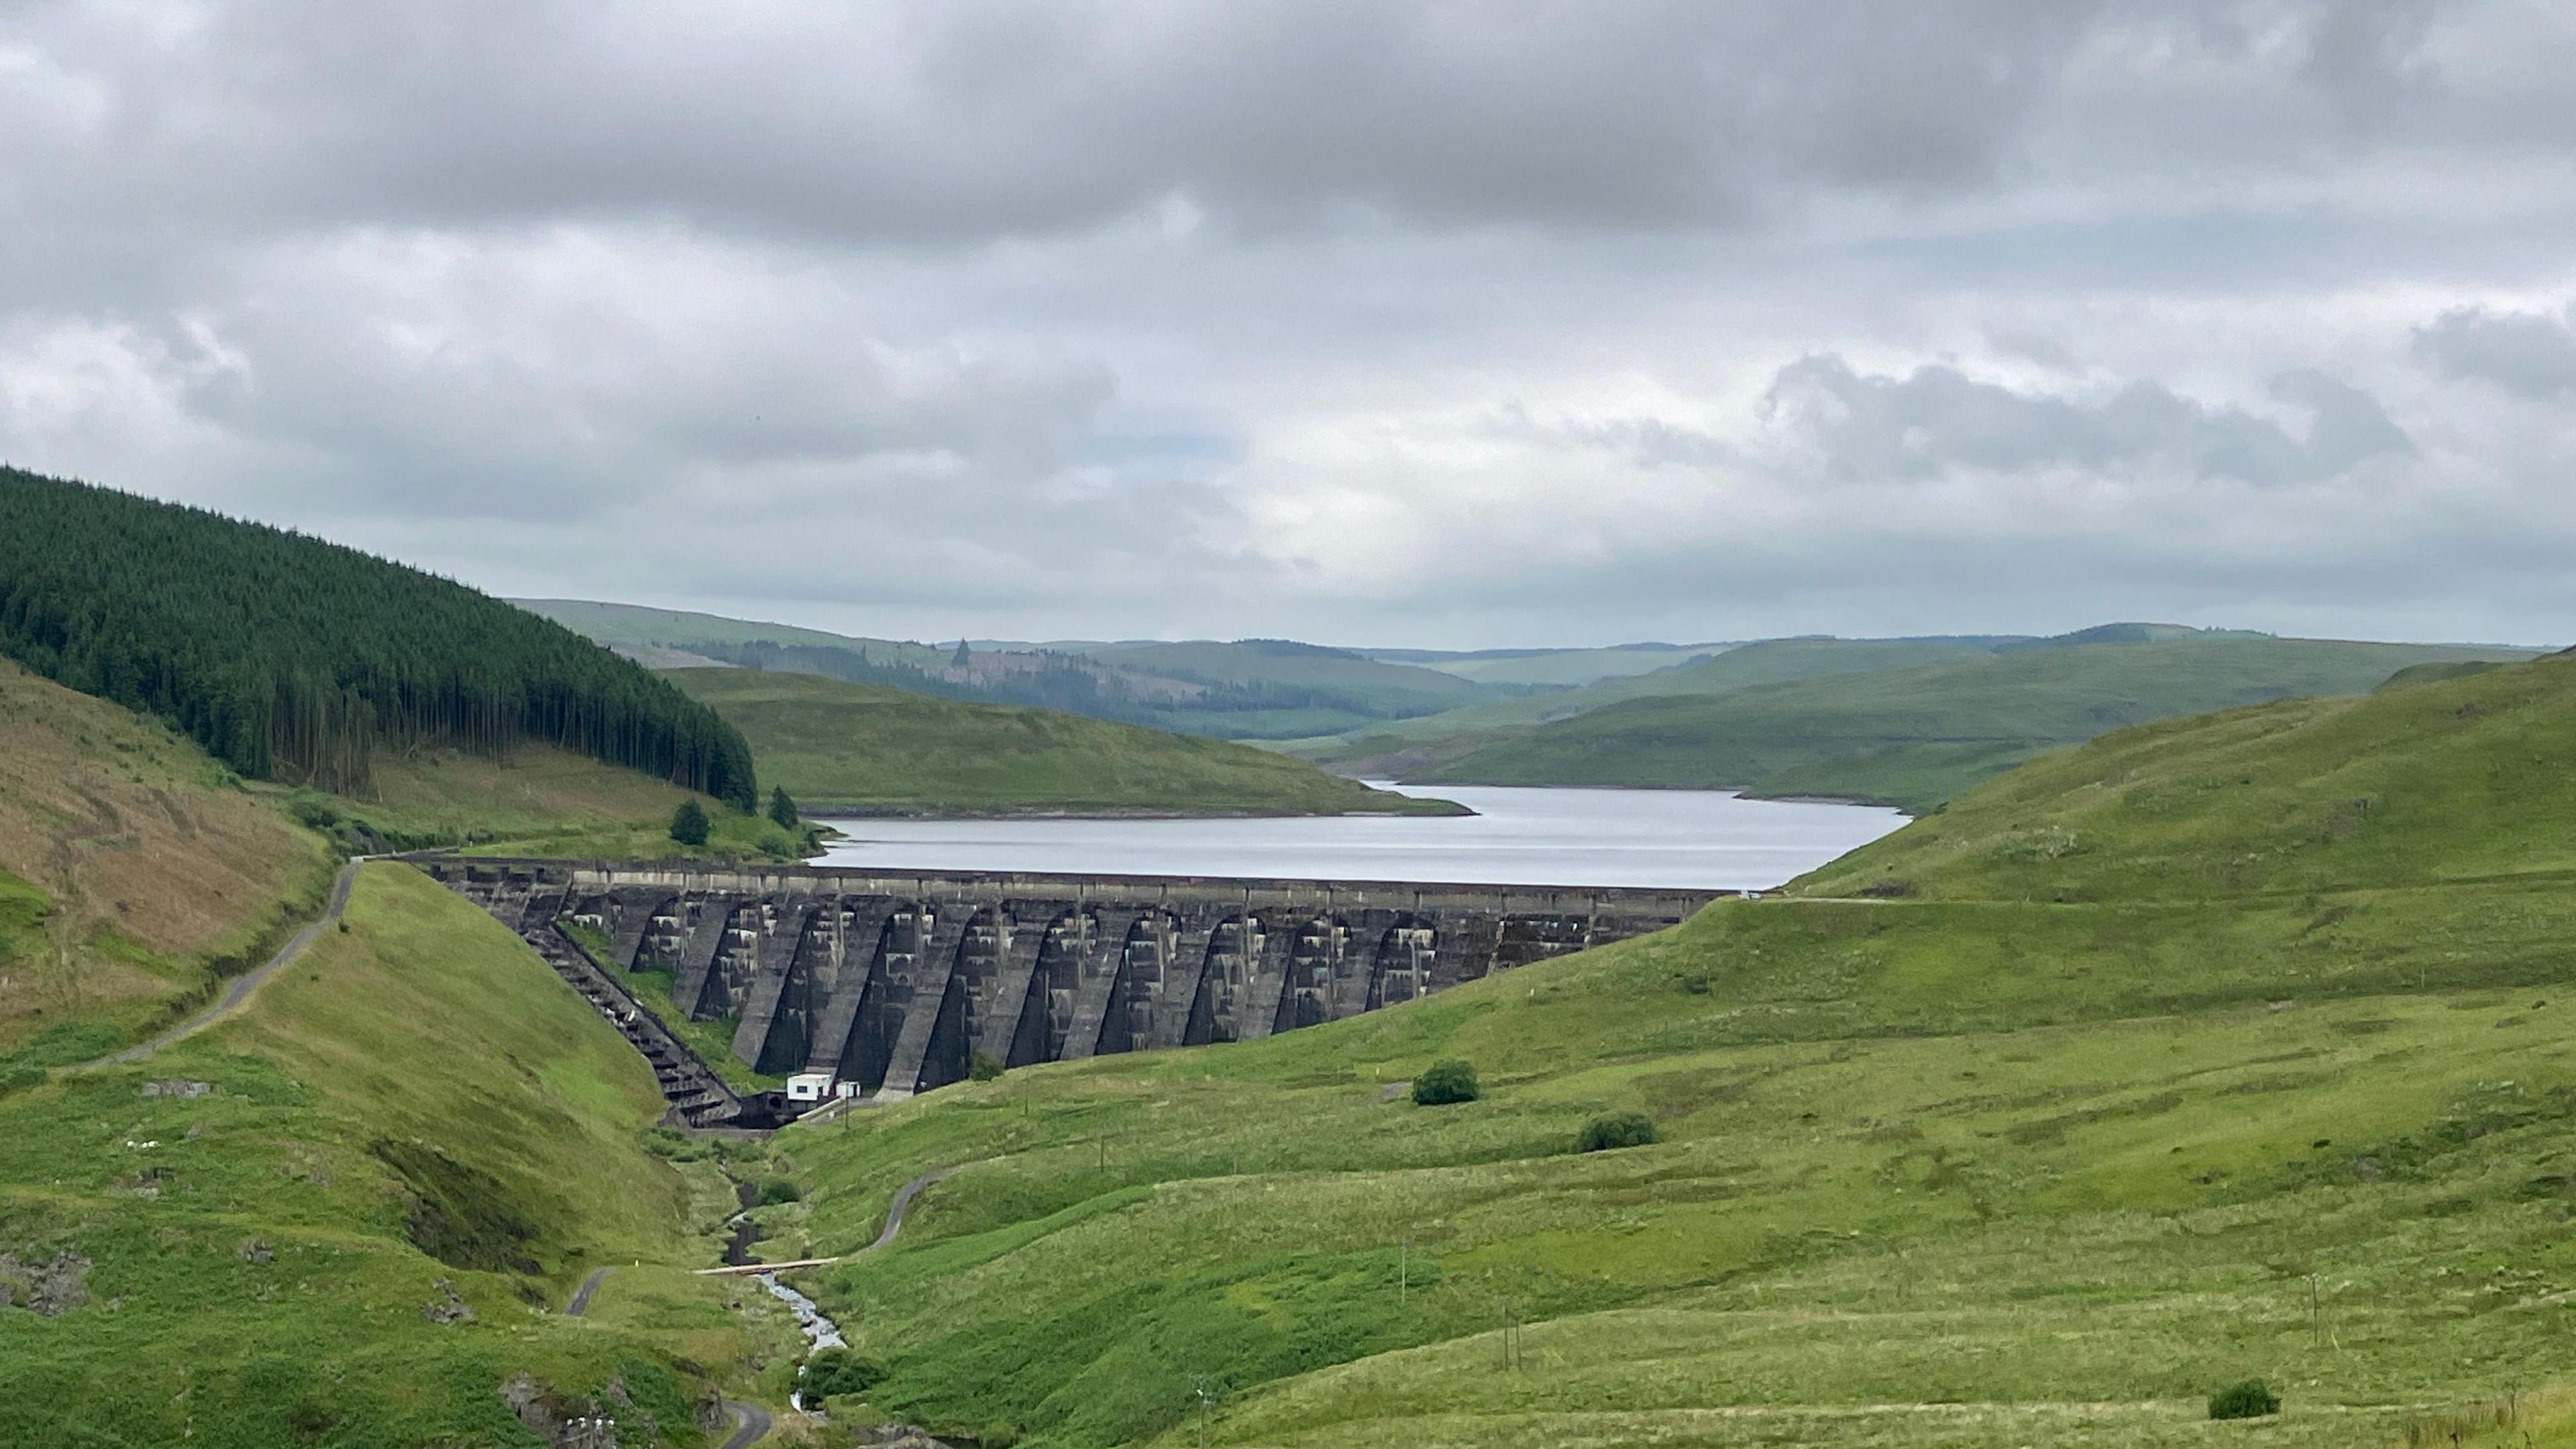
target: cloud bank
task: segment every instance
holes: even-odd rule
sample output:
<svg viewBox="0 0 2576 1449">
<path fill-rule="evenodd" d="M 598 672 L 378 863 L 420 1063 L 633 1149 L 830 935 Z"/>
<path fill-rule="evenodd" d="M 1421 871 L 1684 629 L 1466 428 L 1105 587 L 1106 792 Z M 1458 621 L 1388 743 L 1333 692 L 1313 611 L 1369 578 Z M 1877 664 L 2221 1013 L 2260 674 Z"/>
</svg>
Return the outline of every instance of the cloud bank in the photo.
<svg viewBox="0 0 2576 1449">
<path fill-rule="evenodd" d="M 7 460 L 323 532 L 507 592 L 633 599 L 905 636 L 1271 635 L 1464 646 L 1775 633 L 2048 630 L 2131 616 L 2333 633 L 2545 641 L 2576 636 L 2576 276 L 2562 243 L 2576 217 L 2576 19 L 2552 4 L 2197 0 L 1766 6 L 1393 3 L 603 6 L 460 4 L 418 14 L 214 3 L 133 7 L 36 1 L 0 7 L 0 436 Z"/>
</svg>

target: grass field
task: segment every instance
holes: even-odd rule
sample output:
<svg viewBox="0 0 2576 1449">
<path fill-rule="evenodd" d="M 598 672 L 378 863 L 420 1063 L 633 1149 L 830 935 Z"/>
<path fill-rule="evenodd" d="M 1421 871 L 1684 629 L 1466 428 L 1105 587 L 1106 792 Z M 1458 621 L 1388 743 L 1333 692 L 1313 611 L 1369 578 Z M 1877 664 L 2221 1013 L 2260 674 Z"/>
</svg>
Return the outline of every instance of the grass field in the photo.
<svg viewBox="0 0 2576 1449">
<path fill-rule="evenodd" d="M 696 1414 L 720 1381 L 758 1392 L 745 1355 L 777 1352 L 792 1333 L 773 1320 L 727 1312 L 739 1290 L 679 1271 L 713 1256 L 712 1227 L 731 1202 L 640 1145 L 662 1105 L 642 1061 L 501 926 L 406 866 L 372 865 L 362 871 L 341 932 L 331 932 L 231 1017 L 137 1065 L 76 1071 L 0 1100 L 0 1277 L 21 1306 L 0 1309 L 0 1443 L 108 1445 L 534 1445 L 499 1393 L 504 1379 L 526 1372 L 571 1409 L 593 1400 L 622 1419 L 628 1443 L 705 1444 Z M 561 1304 L 590 1265 L 641 1263 L 590 1319 L 561 1318 Z M 27 1309 L 30 1267 L 71 1263 L 84 1300 L 50 1315 Z M 434 1323 L 424 1308 L 466 1305 L 471 1322 Z M 156 1088 L 203 1083 L 197 1096 Z"/>
<path fill-rule="evenodd" d="M 929 1191 L 895 1250 L 809 1275 L 891 1372 L 876 1407 L 1035 1444 L 1195 1443 L 1203 1388 L 1212 1444 L 2182 1444 L 2247 1433 L 2284 1445 L 2567 1442 L 2567 1399 L 2546 1387 L 2576 1364 L 2576 1049 L 2557 1022 L 2576 1005 L 2576 907 L 2569 898 L 2576 662 L 2551 660 L 2354 699 L 2281 703 L 2124 731 L 2023 768 L 1769 900 L 1721 902 L 1677 930 L 1522 969 L 1386 1012 L 1255 1043 L 1028 1068 L 782 1138 L 810 1189 L 787 1242 L 825 1253 L 866 1241 L 894 1186 L 930 1166 L 968 1165 Z M 1383 1089 L 1450 1055 L 1476 1062 L 1488 1090 L 1472 1105 L 1425 1109 Z M 2278 1420 L 2211 1426 L 2205 1396 L 2243 1377 L 2265 1377 L 2286 1401 Z M 1581 1124 L 1614 1109 L 1651 1115 L 1656 1145 L 1578 1155 Z"/>
<path fill-rule="evenodd" d="M 692 668 L 665 674 L 685 691 L 711 705 L 750 740 L 763 781 L 783 786 L 810 812 L 933 814 L 1235 814 L 1444 813 L 1456 807 L 1375 791 L 1306 763 L 1244 745 L 1033 708 L 972 703 L 794 673 Z"/>
<path fill-rule="evenodd" d="M 2456 665 L 2477 652 L 2460 648 L 2222 635 L 2187 635 L 2151 640 L 2062 644 L 1974 652 L 1929 663 L 1738 685 L 1716 694 L 1673 693 L 1609 703 L 1589 712 L 1485 740 L 1453 739 L 1402 777 L 1427 782 L 1741 788 L 1768 795 L 1825 795 L 1892 804 L 1920 812 L 2051 748 L 2081 741 L 2130 724 L 2291 696 L 2359 694 L 2411 665 Z M 1731 653 L 1693 669 L 1705 673 L 1737 657 Z"/>
</svg>

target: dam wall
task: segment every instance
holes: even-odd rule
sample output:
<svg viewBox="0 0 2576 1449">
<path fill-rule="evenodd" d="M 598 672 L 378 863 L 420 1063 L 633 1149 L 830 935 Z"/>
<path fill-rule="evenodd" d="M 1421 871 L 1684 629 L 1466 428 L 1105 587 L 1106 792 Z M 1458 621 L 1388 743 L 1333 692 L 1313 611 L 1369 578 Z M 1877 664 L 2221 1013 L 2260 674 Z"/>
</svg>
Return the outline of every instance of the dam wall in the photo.
<svg viewBox="0 0 2576 1449">
<path fill-rule="evenodd" d="M 612 977 L 669 971 L 672 1008 L 695 1020 L 734 1020 L 733 1053 L 759 1072 L 799 1076 L 803 1091 L 897 1099 L 966 1078 L 979 1055 L 1006 1066 L 1267 1036 L 1400 1003 L 1504 970 L 1675 924 L 1709 901 L 1713 892 L 1190 877 L 872 871 L 849 868 L 600 863 L 436 857 L 414 862 L 523 933 L 562 933 Z"/>
</svg>

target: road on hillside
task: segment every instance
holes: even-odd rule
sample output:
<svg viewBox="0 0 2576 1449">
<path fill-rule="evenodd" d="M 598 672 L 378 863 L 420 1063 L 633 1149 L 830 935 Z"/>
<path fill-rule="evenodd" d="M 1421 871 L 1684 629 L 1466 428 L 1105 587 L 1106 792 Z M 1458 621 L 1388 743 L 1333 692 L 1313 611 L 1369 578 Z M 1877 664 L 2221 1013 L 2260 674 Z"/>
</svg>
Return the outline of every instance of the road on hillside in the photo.
<svg viewBox="0 0 2576 1449">
<path fill-rule="evenodd" d="M 887 1219 L 880 1236 L 863 1251 L 872 1252 L 885 1247 L 895 1239 L 915 1199 L 925 1188 L 957 1172 L 964 1164 L 923 1173 L 900 1187 L 890 1203 Z"/>
<path fill-rule="evenodd" d="M 239 1008 L 257 987 L 301 954 L 318 935 L 338 922 L 347 903 L 359 869 L 366 857 L 351 859 L 337 874 L 323 915 L 294 934 L 265 965 L 233 979 L 215 1002 L 150 1040 L 99 1059 L 102 1063 L 122 1063 L 140 1060 L 222 1018 Z"/>
<path fill-rule="evenodd" d="M 611 1270 L 612 1265 L 604 1265 L 592 1270 L 577 1288 L 567 1308 L 567 1315 L 577 1317 L 585 1314 L 596 1291 Z"/>
<path fill-rule="evenodd" d="M 724 1406 L 733 1416 L 737 1426 L 733 1435 L 724 1442 L 722 1449 L 747 1449 L 770 1432 L 773 1417 L 766 1410 L 756 1405 L 737 1401 L 725 1400 Z"/>
</svg>

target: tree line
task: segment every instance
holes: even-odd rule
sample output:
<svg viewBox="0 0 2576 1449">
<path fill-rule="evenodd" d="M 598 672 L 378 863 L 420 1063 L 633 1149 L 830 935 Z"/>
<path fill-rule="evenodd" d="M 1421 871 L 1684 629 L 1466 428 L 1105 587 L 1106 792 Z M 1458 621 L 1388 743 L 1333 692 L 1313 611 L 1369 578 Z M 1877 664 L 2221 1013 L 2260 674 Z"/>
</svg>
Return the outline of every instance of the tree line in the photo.
<svg viewBox="0 0 2576 1449">
<path fill-rule="evenodd" d="M 374 750 L 442 743 L 489 754 L 520 741 L 544 742 L 659 776 L 750 810 L 757 800 L 749 748 L 730 724 L 645 670 L 561 626 L 452 581 L 304 535 L 80 483 L 0 467 L 0 652 L 71 688 L 164 718 L 242 774 L 363 794 Z"/>
</svg>

